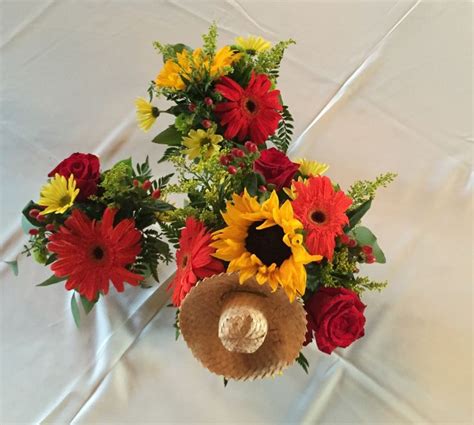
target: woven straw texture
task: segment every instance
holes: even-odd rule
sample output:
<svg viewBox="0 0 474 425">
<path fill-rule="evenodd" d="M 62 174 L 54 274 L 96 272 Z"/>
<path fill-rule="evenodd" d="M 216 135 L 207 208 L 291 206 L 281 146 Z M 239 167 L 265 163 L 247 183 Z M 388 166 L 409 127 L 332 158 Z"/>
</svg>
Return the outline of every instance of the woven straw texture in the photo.
<svg viewBox="0 0 474 425">
<path fill-rule="evenodd" d="M 280 289 L 272 293 L 269 285 L 259 285 L 255 279 L 250 279 L 240 286 L 238 273 L 217 275 L 203 280 L 196 285 L 185 298 L 181 306 L 179 317 L 179 323 L 182 335 L 193 354 L 202 364 L 212 372 L 223 376 L 228 379 L 240 380 L 255 379 L 273 375 L 279 372 L 294 362 L 299 353 L 305 338 L 306 328 L 306 315 L 302 304 L 297 301 L 290 303 L 284 291 Z M 260 298 L 258 306 L 268 322 L 268 331 L 263 343 L 254 353 L 243 353 L 227 351 L 219 337 L 219 321 L 222 313 L 230 298 L 235 297 L 236 292 L 250 293 Z"/>
</svg>

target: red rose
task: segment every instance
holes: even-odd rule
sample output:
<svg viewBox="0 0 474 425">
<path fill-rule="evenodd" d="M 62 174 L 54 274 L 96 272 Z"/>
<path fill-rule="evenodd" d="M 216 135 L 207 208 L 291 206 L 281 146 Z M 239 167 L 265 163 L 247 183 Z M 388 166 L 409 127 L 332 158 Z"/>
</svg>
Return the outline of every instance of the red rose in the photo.
<svg viewBox="0 0 474 425">
<path fill-rule="evenodd" d="M 254 166 L 255 170 L 264 176 L 268 184 L 274 184 L 279 191 L 284 187 L 289 187 L 294 176 L 299 169 L 300 165 L 291 161 L 284 153 L 274 148 L 263 150 L 259 159 L 255 162 Z"/>
<path fill-rule="evenodd" d="M 67 178 L 73 173 L 77 186 L 80 190 L 77 199 L 81 201 L 85 200 L 90 196 L 97 192 L 97 186 L 100 176 L 99 169 L 100 167 L 99 158 L 92 154 L 74 153 L 69 157 L 60 162 L 47 176 L 52 177 L 57 173 Z"/>
<path fill-rule="evenodd" d="M 364 336 L 364 327 L 366 319 L 363 314 L 365 307 L 356 293 L 350 290 L 343 288 L 320 288 L 305 304 L 305 308 L 307 312 L 308 325 L 305 346 L 311 341 L 314 333 L 318 348 L 329 355 L 336 347 L 347 347 L 356 340 Z"/>
</svg>

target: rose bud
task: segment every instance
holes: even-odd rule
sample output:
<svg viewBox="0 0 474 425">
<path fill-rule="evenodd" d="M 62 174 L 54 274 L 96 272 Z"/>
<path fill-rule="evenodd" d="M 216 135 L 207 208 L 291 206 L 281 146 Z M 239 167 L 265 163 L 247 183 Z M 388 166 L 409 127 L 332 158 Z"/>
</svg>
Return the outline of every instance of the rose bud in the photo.
<svg viewBox="0 0 474 425">
<path fill-rule="evenodd" d="M 46 218 L 45 217 L 44 215 L 38 214 L 36 218 L 37 221 L 40 222 L 44 222 Z"/>
<path fill-rule="evenodd" d="M 54 232 L 56 230 L 56 226 L 55 225 L 50 223 L 51 224 L 47 224 L 45 227 L 47 231 Z"/>
<path fill-rule="evenodd" d="M 212 126 L 212 122 L 210 120 L 206 119 L 204 119 L 201 123 L 203 127 L 207 129 L 211 127 Z"/>
<path fill-rule="evenodd" d="M 191 113 L 195 112 L 196 108 L 196 105 L 192 103 L 191 102 L 188 106 L 188 108 L 189 112 L 193 112 Z"/>
<path fill-rule="evenodd" d="M 144 181 L 142 185 L 142 189 L 146 191 L 150 189 L 152 185 L 151 181 L 147 180 L 145 181 Z"/>
<path fill-rule="evenodd" d="M 134 187 L 138 187 L 140 183 L 137 179 L 134 179 L 133 181 L 133 185 Z"/>
<path fill-rule="evenodd" d="M 256 144 L 250 141 L 245 142 L 245 145 L 244 145 L 248 152 L 253 153 L 254 153 L 258 152 L 258 148 Z"/>
<path fill-rule="evenodd" d="M 40 212 L 40 210 L 36 209 L 31 209 L 28 213 L 29 216 L 33 218 L 37 218 L 37 217 Z"/>
<path fill-rule="evenodd" d="M 152 196 L 153 199 L 159 199 L 161 195 L 161 190 L 159 189 L 157 189 L 153 191 L 151 196 Z"/>
<path fill-rule="evenodd" d="M 34 236 L 39 234 L 39 233 L 38 229 L 32 228 L 34 229 L 31 229 L 27 232 L 32 236 Z"/>
<path fill-rule="evenodd" d="M 207 106 L 211 106 L 213 105 L 213 101 L 210 97 L 206 97 L 204 100 L 204 102 Z"/>
<path fill-rule="evenodd" d="M 239 165 L 240 168 L 243 169 L 247 166 L 244 162 L 240 162 Z"/>
<path fill-rule="evenodd" d="M 236 167 L 231 165 L 231 166 L 228 167 L 227 170 L 229 173 L 230 174 L 235 175 L 237 173 L 237 169 Z"/>
<path fill-rule="evenodd" d="M 231 154 L 235 157 L 239 158 L 243 158 L 245 156 L 245 152 L 240 149 L 236 148 L 234 148 L 231 150 Z"/>
<path fill-rule="evenodd" d="M 270 148 L 262 151 L 259 159 L 254 164 L 255 171 L 262 174 L 268 184 L 273 184 L 278 191 L 286 187 L 290 187 L 294 177 L 300 166 L 300 164 L 294 163 L 282 152 L 274 148 Z"/>
</svg>

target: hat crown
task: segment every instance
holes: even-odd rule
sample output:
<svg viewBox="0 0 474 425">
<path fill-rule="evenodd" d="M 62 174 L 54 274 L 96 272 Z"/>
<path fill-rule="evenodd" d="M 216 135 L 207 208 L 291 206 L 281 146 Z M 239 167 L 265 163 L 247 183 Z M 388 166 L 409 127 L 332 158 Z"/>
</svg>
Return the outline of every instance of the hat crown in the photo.
<svg viewBox="0 0 474 425">
<path fill-rule="evenodd" d="M 229 296 L 223 306 L 219 321 L 218 330 L 218 335 L 223 345 L 228 351 L 236 353 L 253 353 L 257 351 L 263 343 L 267 335 L 268 329 L 268 323 L 260 305 L 262 297 L 258 294 L 245 292 L 235 292 Z"/>
</svg>

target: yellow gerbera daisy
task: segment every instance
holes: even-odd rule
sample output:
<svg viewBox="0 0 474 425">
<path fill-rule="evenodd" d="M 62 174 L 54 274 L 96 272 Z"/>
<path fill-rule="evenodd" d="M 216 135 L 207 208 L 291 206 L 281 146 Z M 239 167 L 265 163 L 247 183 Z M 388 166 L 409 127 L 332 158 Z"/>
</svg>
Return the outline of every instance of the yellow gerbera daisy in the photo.
<svg viewBox="0 0 474 425">
<path fill-rule="evenodd" d="M 303 235 L 296 232 L 303 228 L 302 222 L 294 218 L 291 202 L 287 201 L 280 207 L 277 194 L 274 190 L 269 199 L 260 205 L 256 198 L 250 196 L 246 190 L 242 196 L 233 194 L 233 202 L 227 202 L 226 211 L 222 215 L 228 226 L 214 233 L 214 242 L 210 245 L 216 248 L 215 257 L 229 262 L 228 272 L 240 272 L 240 284 L 254 276 L 259 284 L 268 283 L 274 291 L 279 286 L 283 287 L 290 300 L 293 301 L 297 295 L 303 296 L 306 286 L 306 271 L 304 265 L 323 258 L 318 255 L 310 255 L 303 246 Z"/>
<path fill-rule="evenodd" d="M 303 176 L 308 177 L 315 176 L 324 174 L 329 168 L 329 165 L 315 161 L 304 159 L 298 159 L 294 161 L 300 165 L 299 171 Z"/>
<path fill-rule="evenodd" d="M 157 107 L 155 107 L 145 99 L 140 97 L 136 99 L 135 103 L 136 107 L 136 115 L 138 123 L 138 126 L 146 132 L 150 129 L 156 120 L 159 115 L 159 111 Z"/>
<path fill-rule="evenodd" d="M 240 48 L 244 50 L 249 54 L 253 54 L 267 50 L 271 47 L 271 43 L 261 37 L 250 36 L 246 37 L 237 37 L 235 40 L 235 44 Z"/>
<path fill-rule="evenodd" d="M 183 145 L 189 148 L 185 150 L 185 152 L 191 160 L 201 155 L 201 154 L 204 149 L 205 155 L 204 153 L 205 158 L 209 158 L 213 153 L 219 151 L 219 144 L 224 138 L 220 135 L 215 135 L 215 128 L 210 128 L 206 130 L 201 129 L 195 130 L 190 130 L 187 137 L 183 137 Z"/>
<path fill-rule="evenodd" d="M 38 204 L 47 208 L 39 213 L 45 215 L 51 213 L 62 214 L 68 210 L 73 204 L 75 199 L 79 193 L 79 189 L 76 189 L 76 182 L 72 173 L 68 179 L 56 173 L 54 177 L 50 181 L 50 182 L 43 186 L 40 193 L 40 198 Z"/>
</svg>

